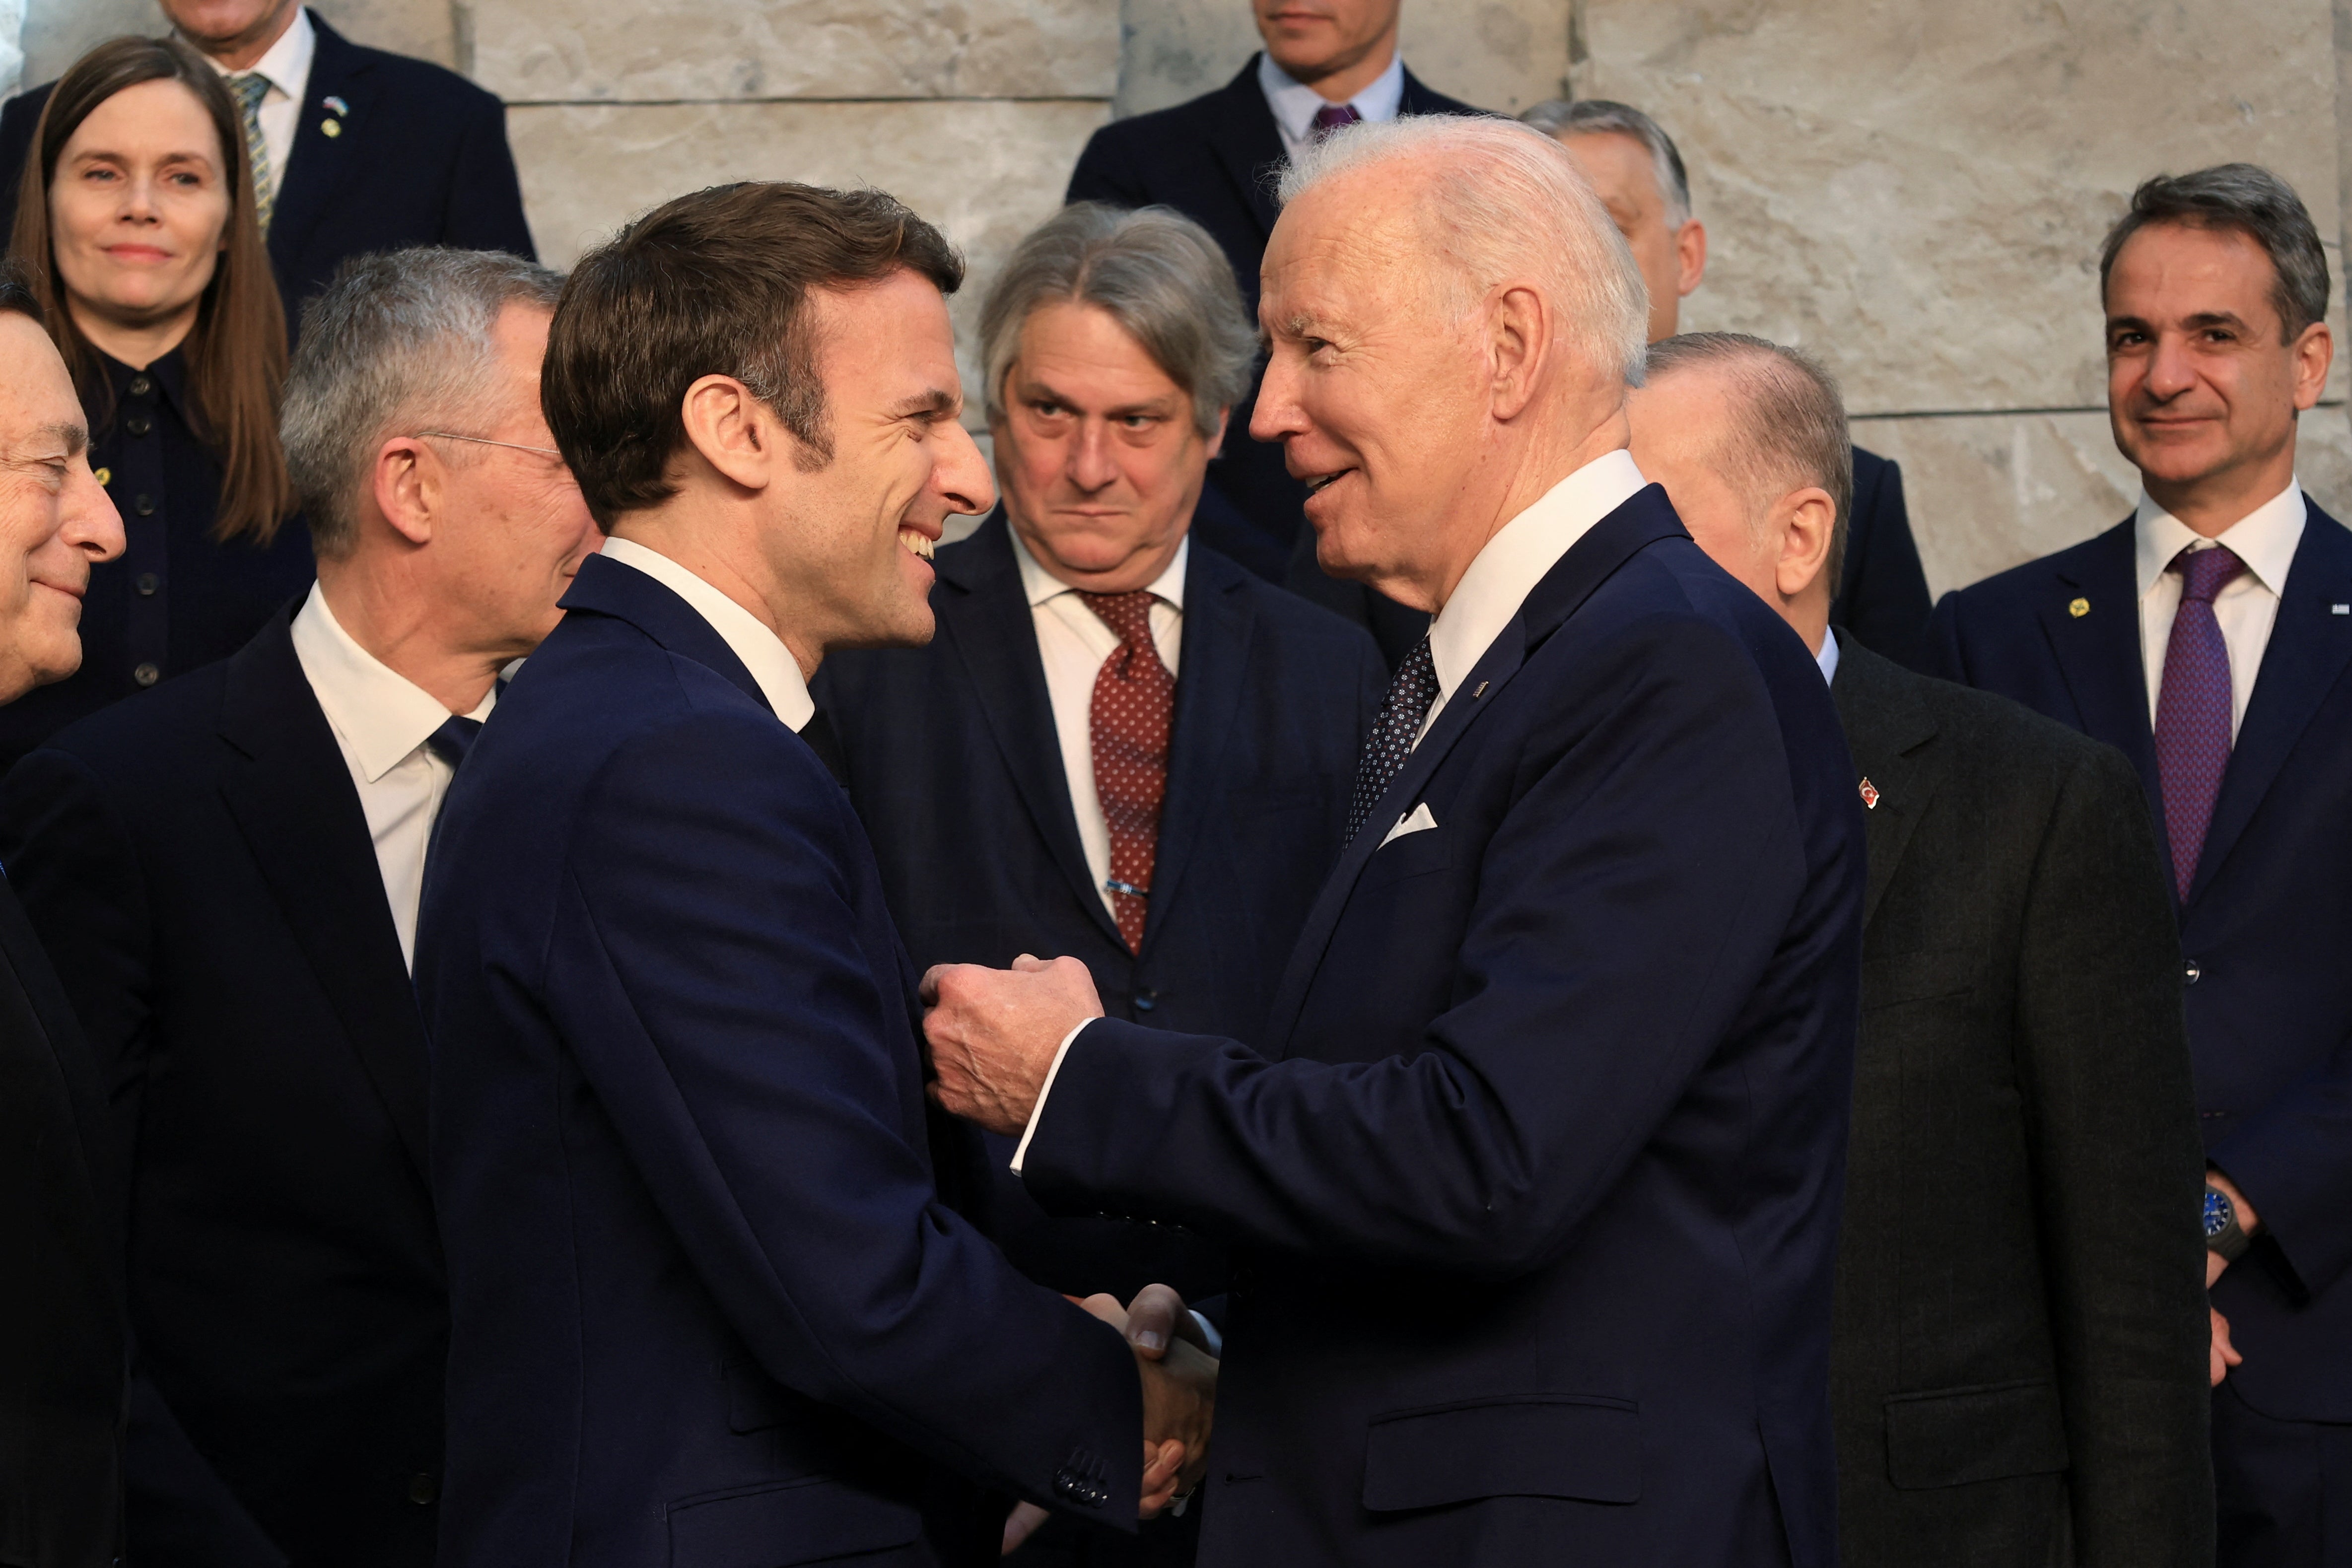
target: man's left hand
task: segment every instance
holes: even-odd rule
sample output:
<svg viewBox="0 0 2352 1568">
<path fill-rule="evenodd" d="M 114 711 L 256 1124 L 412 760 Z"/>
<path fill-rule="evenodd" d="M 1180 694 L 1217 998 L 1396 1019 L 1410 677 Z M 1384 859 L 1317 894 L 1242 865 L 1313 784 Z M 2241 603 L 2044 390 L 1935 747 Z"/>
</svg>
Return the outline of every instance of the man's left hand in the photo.
<svg viewBox="0 0 2352 1568">
<path fill-rule="evenodd" d="M 920 995 L 926 1008 L 924 1028 L 936 1075 L 929 1095 L 943 1108 L 992 1132 L 1016 1136 L 1026 1128 L 1062 1040 L 1075 1027 L 1105 1012 L 1085 963 L 1068 956 L 1045 961 L 1024 954 L 1008 972 L 971 965 L 935 966 L 922 978 Z"/>
</svg>

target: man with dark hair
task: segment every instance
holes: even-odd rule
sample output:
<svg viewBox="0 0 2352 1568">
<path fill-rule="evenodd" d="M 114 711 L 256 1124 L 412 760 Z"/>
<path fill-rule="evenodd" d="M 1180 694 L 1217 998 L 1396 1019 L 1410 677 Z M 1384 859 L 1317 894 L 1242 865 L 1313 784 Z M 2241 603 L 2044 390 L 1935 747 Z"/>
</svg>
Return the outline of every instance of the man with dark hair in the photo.
<svg viewBox="0 0 2352 1568">
<path fill-rule="evenodd" d="M 1776 609 L 1816 653 L 1852 747 L 1868 844 L 1860 1034 L 1832 1339 L 1832 1407 L 1838 1436 L 1841 1561 L 1850 1568 L 2042 1568 L 2055 1561 L 2152 1568 L 2205 1568 L 2211 1557 L 2200 1251 L 2181 1218 L 2200 1182 L 2178 954 L 2158 855 L 2125 758 L 2011 702 L 1909 673 L 1828 622 L 1848 474 L 1846 422 L 1834 382 L 1806 355 L 1749 337 L 1700 333 L 1656 342 L 1631 408 L 1633 455 L 1706 552 Z"/>
<path fill-rule="evenodd" d="M 79 1029 L 7 879 L 0 878 L 0 1559 L 35 1568 L 101 1568 L 121 1559 L 127 1337 L 119 1260 L 121 1229 L 107 1180 L 104 1090 Z M 14 266 L 0 266 L 0 703 L 71 674 L 81 659 L 77 623 L 90 566 L 123 549 L 121 522 L 88 462 L 88 431 L 67 367 L 41 325 L 39 306 Z"/>
<path fill-rule="evenodd" d="M 139 1561 L 426 1565 L 434 1559 L 447 1326 L 444 1271 L 425 1176 L 425 1046 L 407 963 L 434 817 L 470 734 L 492 708 L 497 673 L 542 637 L 594 531 L 538 411 L 538 372 L 559 279 L 505 254 L 422 249 L 361 258 L 313 302 L 284 401 L 284 441 L 313 535 L 320 580 L 237 653 L 66 728 L 0 781 L 0 853 L 95 1048 L 111 1107 L 129 1219 L 128 1278 L 140 1359 L 129 1462 L 130 1552 Z"/>
<path fill-rule="evenodd" d="M 908 1564 L 993 1559 L 1010 1495 L 1132 1529 L 1203 1466 L 1211 1359 L 1185 1344 L 1143 1363 L 1115 1331 L 1023 1276 L 943 1201 L 931 1152 L 912 984 L 869 843 L 829 766 L 838 755 L 806 684 L 830 651 L 928 641 L 932 549 L 949 516 L 993 503 L 986 466 L 964 429 L 946 299 L 962 268 L 939 232 L 884 193 L 744 183 L 675 199 L 582 260 L 558 308 L 544 374 L 548 420 L 609 540 L 563 599 L 567 616 L 519 676 L 452 790 L 428 874 L 417 977 L 433 1049 L 433 1183 L 451 1272 L 450 1470 L 442 1561 L 471 1565 L 768 1563 L 884 1553 Z"/>
<path fill-rule="evenodd" d="M 1601 99 L 1570 102 L 1551 99 L 1528 110 L 1520 119 L 1562 141 L 1596 189 L 1634 253 L 1649 289 L 1653 342 L 1676 334 L 1680 300 L 1700 287 L 1706 262 L 1706 231 L 1693 211 L 1686 167 L 1673 140 L 1652 117 L 1633 106 Z M 1898 465 L 1856 446 L 1852 449 L 1853 502 L 1841 519 L 1848 534 L 1837 560 L 1830 620 L 1888 658 L 1914 667 L 1920 662 L 1930 597 L 1908 517 Z"/>
<path fill-rule="evenodd" d="M 2301 201 L 2275 174 L 2244 163 L 2146 182 L 2101 252 L 2111 421 L 2118 446 L 2140 471 L 2145 489 L 2132 517 L 2091 540 L 1948 596 L 1937 610 L 1930 643 L 1940 673 L 2016 699 L 2120 749 L 2135 763 L 2163 852 L 2183 950 L 2187 1015 L 2208 1168 L 2203 1213 L 2211 1302 L 2212 1415 L 2221 1562 L 2229 1566 L 2346 1563 L 2342 1513 L 2352 1495 L 2352 897 L 2342 870 L 2352 858 L 2352 535 L 2305 495 L 2295 476 L 2296 417 L 2321 398 L 2332 357 L 2326 250 Z"/>
<path fill-rule="evenodd" d="M 213 62 L 242 110 L 259 216 L 292 335 L 304 305 L 351 256 L 433 245 L 534 255 L 500 103 L 493 95 L 443 67 L 351 43 L 298 0 L 161 0 L 172 29 Z M 34 132 L 54 82 L 30 88 L 0 108 L 0 235 L 7 234 Z"/>
</svg>

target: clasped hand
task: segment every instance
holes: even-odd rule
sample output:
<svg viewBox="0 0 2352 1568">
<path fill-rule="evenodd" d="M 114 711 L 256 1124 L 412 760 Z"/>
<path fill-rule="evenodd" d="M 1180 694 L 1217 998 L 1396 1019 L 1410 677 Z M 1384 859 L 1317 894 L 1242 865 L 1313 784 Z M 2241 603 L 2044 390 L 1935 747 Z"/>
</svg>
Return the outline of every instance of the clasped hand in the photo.
<svg viewBox="0 0 2352 1568">
<path fill-rule="evenodd" d="M 921 979 L 920 994 L 925 1009 L 924 1030 L 936 1076 L 928 1092 L 943 1109 L 999 1134 L 1018 1135 L 1024 1131 L 1039 1099 L 1061 1041 L 1076 1026 L 1105 1013 L 1089 972 L 1082 961 L 1066 956 L 1048 961 L 1024 954 L 1006 971 L 973 965 L 935 965 Z"/>
</svg>

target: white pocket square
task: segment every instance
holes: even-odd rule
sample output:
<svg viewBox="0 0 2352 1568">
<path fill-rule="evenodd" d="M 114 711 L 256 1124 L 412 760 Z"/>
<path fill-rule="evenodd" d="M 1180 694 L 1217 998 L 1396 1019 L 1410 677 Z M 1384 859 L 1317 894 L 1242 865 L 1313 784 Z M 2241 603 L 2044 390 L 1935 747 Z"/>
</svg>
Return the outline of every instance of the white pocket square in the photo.
<svg viewBox="0 0 2352 1568">
<path fill-rule="evenodd" d="M 1417 804 L 1412 812 L 1402 818 L 1390 829 L 1378 848 L 1382 848 L 1400 838 L 1417 832 L 1435 829 L 1438 825 L 1426 801 Z"/>
</svg>

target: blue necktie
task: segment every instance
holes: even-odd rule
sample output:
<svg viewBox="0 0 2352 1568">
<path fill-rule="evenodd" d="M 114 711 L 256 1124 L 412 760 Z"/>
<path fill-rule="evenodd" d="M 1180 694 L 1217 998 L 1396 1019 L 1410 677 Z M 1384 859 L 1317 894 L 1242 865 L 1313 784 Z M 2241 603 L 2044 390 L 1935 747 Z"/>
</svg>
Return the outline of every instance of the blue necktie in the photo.
<svg viewBox="0 0 2352 1568">
<path fill-rule="evenodd" d="M 483 727 L 482 721 L 461 716 L 452 715 L 425 741 L 425 746 L 455 770 L 460 768 Z"/>
<path fill-rule="evenodd" d="M 2184 903 L 2188 898 L 2232 745 L 2232 684 L 2228 649 L 2212 606 L 2217 592 L 2243 570 L 2243 563 L 2225 547 L 2184 549 L 2167 568 L 2183 578 L 2182 597 L 2170 631 L 2161 680 L 2154 727 L 2159 784 L 2177 890 Z"/>
<path fill-rule="evenodd" d="M 1439 688 L 1426 633 L 1396 671 L 1360 758 L 1343 844 L 1352 841 L 1366 818 L 1408 760 Z"/>
</svg>

